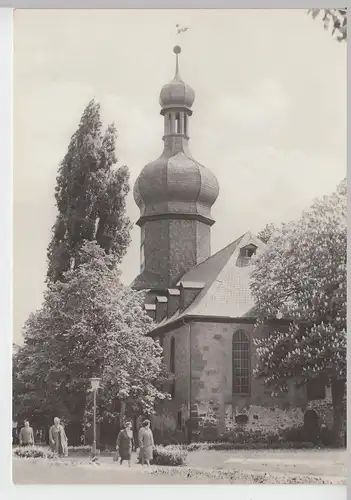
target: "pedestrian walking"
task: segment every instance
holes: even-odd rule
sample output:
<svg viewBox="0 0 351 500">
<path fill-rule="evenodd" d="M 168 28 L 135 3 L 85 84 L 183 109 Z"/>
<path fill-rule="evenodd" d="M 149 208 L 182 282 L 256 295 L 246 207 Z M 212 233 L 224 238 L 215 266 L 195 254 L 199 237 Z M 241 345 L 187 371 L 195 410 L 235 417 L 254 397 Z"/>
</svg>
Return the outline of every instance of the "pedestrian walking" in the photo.
<svg viewBox="0 0 351 500">
<path fill-rule="evenodd" d="M 153 435 L 152 431 L 150 427 L 150 420 L 145 420 L 142 424 L 142 426 L 139 432 L 140 459 L 142 465 L 146 464 L 150 466 L 150 461 L 153 457 L 153 451 L 155 446 L 154 443 Z"/>
<path fill-rule="evenodd" d="M 30 427 L 29 421 L 26 420 L 24 423 L 24 427 L 20 430 L 19 437 L 19 442 L 20 446 L 33 446 L 34 444 L 34 435 L 32 427 Z"/>
<path fill-rule="evenodd" d="M 131 454 L 134 447 L 134 440 L 133 436 L 132 423 L 128 421 L 125 424 L 123 429 L 119 433 L 117 439 L 116 446 L 120 459 L 120 463 L 122 466 L 123 461 L 127 459 L 129 467 L 131 466 Z"/>
<path fill-rule="evenodd" d="M 63 455 L 66 456 L 68 455 L 68 442 L 66 434 L 64 428 L 60 423 L 60 419 L 56 416 L 54 419 L 54 425 L 51 426 L 49 430 L 49 442 L 51 450 L 61 456 Z"/>
</svg>

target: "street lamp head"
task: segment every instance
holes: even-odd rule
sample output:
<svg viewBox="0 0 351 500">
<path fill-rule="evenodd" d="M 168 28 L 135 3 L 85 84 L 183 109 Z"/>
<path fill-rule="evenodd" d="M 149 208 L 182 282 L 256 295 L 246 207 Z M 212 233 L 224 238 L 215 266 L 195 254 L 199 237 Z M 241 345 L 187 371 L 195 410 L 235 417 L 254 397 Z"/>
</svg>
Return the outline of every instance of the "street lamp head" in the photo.
<svg viewBox="0 0 351 500">
<path fill-rule="evenodd" d="M 91 387 L 94 392 L 96 390 L 99 389 L 100 385 L 101 378 L 90 378 Z"/>
</svg>

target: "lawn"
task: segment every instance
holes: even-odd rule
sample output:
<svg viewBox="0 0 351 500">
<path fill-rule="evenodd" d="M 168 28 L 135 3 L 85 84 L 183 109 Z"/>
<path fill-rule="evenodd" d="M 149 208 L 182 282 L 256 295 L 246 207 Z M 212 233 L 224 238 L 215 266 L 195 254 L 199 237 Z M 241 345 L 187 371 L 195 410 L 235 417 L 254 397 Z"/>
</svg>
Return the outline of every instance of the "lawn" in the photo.
<svg viewBox="0 0 351 500">
<path fill-rule="evenodd" d="M 331 450 L 273 451 L 199 451 L 189 453 L 186 467 L 157 467 L 143 468 L 135 463 L 130 468 L 116 464 L 111 458 L 102 457 L 99 465 L 91 465 L 87 457 L 83 458 L 65 459 L 58 462 L 40 459 L 36 460 L 13 458 L 13 480 L 15 484 L 185 484 L 227 484 L 260 483 L 273 484 L 277 483 L 304 484 L 346 484 L 346 470 L 345 466 L 346 450 Z"/>
<path fill-rule="evenodd" d="M 261 450 L 217 451 L 193 452 L 189 453 L 187 462 L 191 466 L 211 468 L 238 469 L 249 472 L 261 472 L 291 474 L 307 475 L 311 475 L 323 477 L 328 476 L 337 476 L 346 477 L 346 450 Z"/>
</svg>

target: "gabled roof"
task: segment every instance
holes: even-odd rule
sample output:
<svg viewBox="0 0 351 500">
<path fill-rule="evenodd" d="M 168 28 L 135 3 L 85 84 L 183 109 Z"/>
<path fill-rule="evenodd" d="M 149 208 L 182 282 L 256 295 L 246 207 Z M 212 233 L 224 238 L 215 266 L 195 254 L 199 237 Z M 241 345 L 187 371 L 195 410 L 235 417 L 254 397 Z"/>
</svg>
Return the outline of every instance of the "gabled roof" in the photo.
<svg viewBox="0 0 351 500">
<path fill-rule="evenodd" d="M 251 244 L 256 246 L 259 253 L 266 245 L 252 233 L 248 232 L 218 252 L 190 270 L 183 277 L 179 282 L 206 283 L 201 291 L 185 311 L 177 311 L 171 318 L 166 318 L 158 324 L 156 328 L 172 323 L 177 320 L 189 316 L 221 317 L 236 318 L 253 316 L 254 301 L 250 289 L 250 277 L 253 267 L 249 265 L 240 265 L 240 249 Z"/>
</svg>

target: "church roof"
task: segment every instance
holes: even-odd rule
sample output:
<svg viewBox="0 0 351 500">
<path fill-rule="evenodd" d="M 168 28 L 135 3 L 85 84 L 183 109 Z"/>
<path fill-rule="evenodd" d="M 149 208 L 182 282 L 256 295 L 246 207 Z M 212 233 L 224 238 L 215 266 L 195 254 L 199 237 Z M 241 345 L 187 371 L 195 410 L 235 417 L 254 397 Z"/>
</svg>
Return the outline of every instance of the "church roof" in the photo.
<svg viewBox="0 0 351 500">
<path fill-rule="evenodd" d="M 184 275 L 180 282 L 190 282 L 205 285 L 201 291 L 190 305 L 183 311 L 177 311 L 171 318 L 166 318 L 158 324 L 157 328 L 189 316 L 203 316 L 216 318 L 217 317 L 237 318 L 246 317 L 254 317 L 254 301 L 250 289 L 250 277 L 253 267 L 249 265 L 242 265 L 240 258 L 240 250 L 251 244 L 255 245 L 258 252 L 266 246 L 263 242 L 251 233 L 247 232 L 227 246 L 190 270 Z"/>
</svg>

